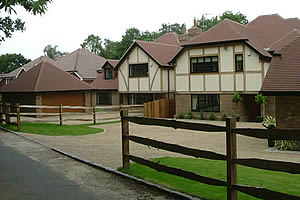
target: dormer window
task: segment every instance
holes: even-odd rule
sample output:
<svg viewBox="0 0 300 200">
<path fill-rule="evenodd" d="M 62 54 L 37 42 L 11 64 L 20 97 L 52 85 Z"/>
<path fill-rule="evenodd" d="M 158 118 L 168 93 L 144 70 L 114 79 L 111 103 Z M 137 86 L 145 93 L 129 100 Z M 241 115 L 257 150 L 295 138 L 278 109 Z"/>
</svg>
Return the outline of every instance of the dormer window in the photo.
<svg viewBox="0 0 300 200">
<path fill-rule="evenodd" d="M 105 68 L 104 71 L 105 75 L 105 79 L 108 80 L 112 79 L 112 68 Z"/>
</svg>

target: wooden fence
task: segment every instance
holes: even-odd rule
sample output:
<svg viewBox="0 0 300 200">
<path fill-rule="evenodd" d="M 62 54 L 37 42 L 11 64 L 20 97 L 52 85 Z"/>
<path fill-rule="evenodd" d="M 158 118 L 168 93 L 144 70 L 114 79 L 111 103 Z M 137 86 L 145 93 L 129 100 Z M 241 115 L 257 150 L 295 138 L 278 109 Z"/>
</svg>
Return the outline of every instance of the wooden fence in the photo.
<svg viewBox="0 0 300 200">
<path fill-rule="evenodd" d="M 257 198 L 275 200 L 300 200 L 300 197 L 282 193 L 263 188 L 237 184 L 237 164 L 245 166 L 268 170 L 291 173 L 292 174 L 300 174 L 300 164 L 298 163 L 287 162 L 268 160 L 253 158 L 237 158 L 237 146 L 236 135 L 238 134 L 251 137 L 276 140 L 300 140 L 300 130 L 259 129 L 241 128 L 236 128 L 236 118 L 226 118 L 226 126 L 219 126 L 207 124 L 186 122 L 164 119 L 159 119 L 139 117 L 134 117 L 128 116 L 128 111 L 124 110 L 121 110 L 122 134 L 122 154 L 123 168 L 130 168 L 130 160 L 135 162 L 152 168 L 160 172 L 164 172 L 170 174 L 179 176 L 210 185 L 227 187 L 227 200 L 237 200 L 237 191 L 253 196 Z M 226 155 L 204 150 L 195 149 L 178 145 L 132 135 L 129 134 L 129 122 L 130 122 L 142 125 L 152 125 L 192 130 L 210 132 L 222 132 L 226 133 Z M 221 180 L 209 177 L 202 176 L 198 174 L 180 169 L 163 165 L 129 154 L 129 141 L 132 141 L 141 144 L 164 150 L 178 153 L 198 158 L 202 158 L 227 161 L 227 180 Z"/>
<path fill-rule="evenodd" d="M 161 100 L 151 101 L 153 102 L 144 103 L 144 115 L 145 117 L 160 118 L 173 118 L 175 114 L 175 100 L 173 99 L 159 99 Z"/>
<path fill-rule="evenodd" d="M 30 117 L 38 117 L 55 116 L 59 119 L 45 120 L 43 121 L 48 122 L 59 122 L 60 125 L 63 125 L 63 121 L 92 121 L 95 125 L 97 121 L 96 114 L 99 113 L 103 113 L 103 111 L 97 112 L 98 109 L 105 110 L 110 110 L 115 109 L 113 110 L 128 109 L 132 112 L 142 112 L 137 109 L 143 108 L 143 105 L 128 105 L 106 106 L 96 106 L 92 107 L 74 106 L 61 106 L 63 105 L 55 106 L 50 106 L 42 105 L 44 106 L 32 105 L 19 105 L 21 104 L 12 105 L 8 103 L 0 103 L 0 125 L 4 122 L 6 123 L 6 126 L 12 125 L 16 125 L 19 132 L 21 129 L 21 116 Z M 21 112 L 22 109 L 45 109 L 43 108 L 50 109 L 55 109 L 56 112 L 47 113 L 39 112 Z M 91 119 L 86 119 L 80 118 L 64 119 L 64 116 L 71 115 L 86 115 L 89 114 L 92 116 Z M 80 112 L 64 112 L 64 109 L 74 109 L 78 110 L 79 109 L 91 111 L 86 113 Z M 11 117 L 16 117 L 16 122 L 12 122 Z M 11 112 L 11 108 L 15 108 L 16 112 L 15 113 Z M 112 118 L 110 118 L 100 119 L 103 120 L 108 120 Z"/>
</svg>

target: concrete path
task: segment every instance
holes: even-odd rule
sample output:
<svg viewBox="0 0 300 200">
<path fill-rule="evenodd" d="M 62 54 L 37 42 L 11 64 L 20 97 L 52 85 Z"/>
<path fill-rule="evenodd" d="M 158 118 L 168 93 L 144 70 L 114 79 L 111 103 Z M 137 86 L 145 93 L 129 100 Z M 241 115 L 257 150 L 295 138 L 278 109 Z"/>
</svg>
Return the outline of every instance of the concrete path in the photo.
<svg viewBox="0 0 300 200">
<path fill-rule="evenodd" d="M 157 189 L 147 187 L 144 185 L 120 176 L 100 170 L 69 158 L 53 151 L 43 146 L 25 139 L 19 136 L 0 130 L 0 200 L 15 199 L 71 199 L 107 199 L 118 200 L 122 199 L 145 200 L 151 200 L 156 199 L 160 200 L 167 199 L 178 199 L 178 197 L 174 197 L 169 194 Z"/>
<path fill-rule="evenodd" d="M 106 129 L 104 133 L 81 136 L 46 136 L 21 133 L 21 134 L 75 155 L 90 161 L 115 169 L 121 166 L 121 134 L 120 123 L 97 126 L 97 127 Z M 143 126 L 130 123 L 129 130 L 130 130 L 130 134 L 154 139 L 190 147 L 213 151 L 219 153 L 225 154 L 225 133 L 211 133 L 185 130 L 154 126 Z M 263 139 L 257 139 L 238 135 L 237 140 L 238 138 L 238 157 L 258 158 L 296 162 L 300 162 L 300 154 L 295 153 L 275 152 L 271 152 L 267 151 L 267 140 Z M 147 158 L 166 156 L 181 156 L 183 155 L 168 152 L 161 150 L 137 144 L 130 142 L 130 152 L 131 154 Z M 263 128 L 261 124 L 257 123 L 238 122 L 237 127 L 259 128 Z M 202 122 L 215 124 L 220 125 L 225 125 L 225 123 L 221 121 L 202 121 Z M 193 122 L 201 122 L 197 120 L 193 120 Z"/>
</svg>

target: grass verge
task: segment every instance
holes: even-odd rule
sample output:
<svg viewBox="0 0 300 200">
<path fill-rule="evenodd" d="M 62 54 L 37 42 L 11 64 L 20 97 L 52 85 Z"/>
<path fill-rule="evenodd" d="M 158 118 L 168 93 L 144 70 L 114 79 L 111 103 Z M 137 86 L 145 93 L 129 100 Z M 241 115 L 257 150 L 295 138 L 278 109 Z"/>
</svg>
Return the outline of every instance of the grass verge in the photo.
<svg viewBox="0 0 300 200">
<path fill-rule="evenodd" d="M 148 167 L 136 163 L 132 163 L 129 169 L 126 170 L 121 168 L 117 169 L 123 172 L 164 186 L 202 199 L 213 200 L 221 200 L 226 199 L 226 188 L 224 187 L 206 185 L 201 183 L 165 173 L 163 172 L 159 172 Z M 290 194 L 300 196 L 300 175 L 294 175 L 286 173 L 269 171 L 241 166 L 238 165 L 238 184 L 242 184 L 247 185 L 267 188 L 272 190 Z M 191 171 L 204 176 L 226 180 L 226 161 L 218 161 L 205 159 L 165 157 L 161 158 L 152 159 L 152 161 L 165 165 Z M 252 200 L 257 198 L 238 192 L 238 199 L 247 200 Z"/>
<path fill-rule="evenodd" d="M 63 125 L 61 126 L 57 124 L 43 123 L 24 122 L 22 123 L 21 124 L 21 132 L 28 133 L 44 135 L 55 136 L 69 135 L 74 136 L 92 134 L 100 133 L 104 131 L 104 130 L 100 128 L 90 127 L 95 125 L 94 124 L 89 124 L 69 125 Z M 4 125 L 1 125 L 1 126 L 9 129 L 14 131 L 18 131 L 16 126 L 10 126 L 8 127 Z M 97 123 L 96 125 L 101 125 L 114 123 L 118 123 L 121 121 L 112 121 L 114 122 L 109 122 Z"/>
</svg>

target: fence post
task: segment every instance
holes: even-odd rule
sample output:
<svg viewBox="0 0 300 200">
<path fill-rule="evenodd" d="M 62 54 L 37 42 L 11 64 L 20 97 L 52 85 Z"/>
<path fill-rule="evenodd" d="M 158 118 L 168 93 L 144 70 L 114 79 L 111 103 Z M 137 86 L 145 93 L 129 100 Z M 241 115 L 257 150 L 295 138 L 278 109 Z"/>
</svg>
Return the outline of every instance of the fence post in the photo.
<svg viewBox="0 0 300 200">
<path fill-rule="evenodd" d="M 232 129 L 236 127 L 236 118 L 226 118 L 226 145 L 227 165 L 227 200 L 237 200 L 237 191 L 236 191 L 232 189 L 232 185 L 237 183 L 237 166 L 233 161 L 233 159 L 237 158 L 237 151 L 236 134 L 232 132 Z"/>
<path fill-rule="evenodd" d="M 6 126 L 9 126 L 10 124 L 10 115 L 9 117 L 10 111 L 10 105 L 8 102 L 6 105 Z"/>
<path fill-rule="evenodd" d="M 21 130 L 21 126 L 20 111 L 20 103 L 18 103 L 16 104 L 17 118 L 17 130 L 20 131 Z"/>
<path fill-rule="evenodd" d="M 62 126 L 62 104 L 60 104 L 59 107 L 59 116 L 60 126 Z"/>
<path fill-rule="evenodd" d="M 4 103 L 0 102 L 0 124 L 4 123 L 3 122 L 3 104 Z"/>
<path fill-rule="evenodd" d="M 95 126 L 96 123 L 96 109 L 94 105 L 93 110 L 93 122 Z"/>
<path fill-rule="evenodd" d="M 122 158 L 123 168 L 128 169 L 130 166 L 129 158 L 125 156 L 128 155 L 129 155 L 129 140 L 126 136 L 130 135 L 129 134 L 129 125 L 128 120 L 125 120 L 124 117 L 127 116 L 128 116 L 128 110 L 125 110 L 121 109 L 120 114 L 121 118 L 122 130 L 122 138 L 121 136 L 122 142 Z"/>
</svg>

